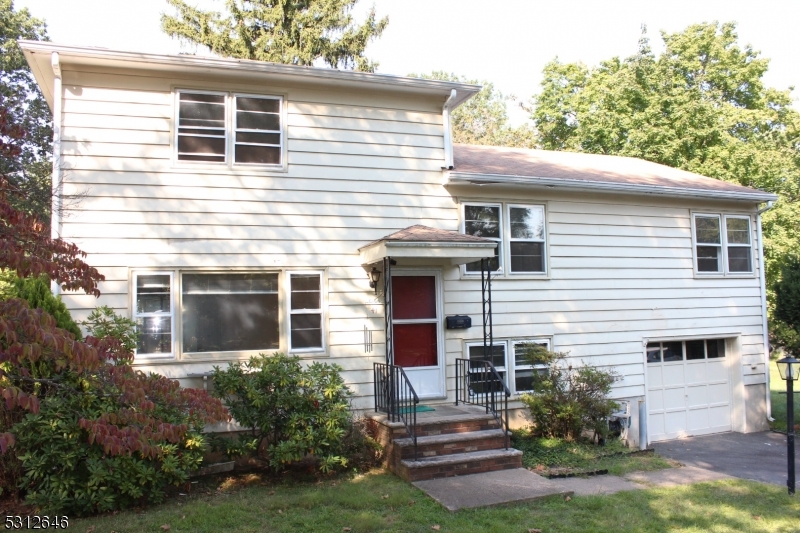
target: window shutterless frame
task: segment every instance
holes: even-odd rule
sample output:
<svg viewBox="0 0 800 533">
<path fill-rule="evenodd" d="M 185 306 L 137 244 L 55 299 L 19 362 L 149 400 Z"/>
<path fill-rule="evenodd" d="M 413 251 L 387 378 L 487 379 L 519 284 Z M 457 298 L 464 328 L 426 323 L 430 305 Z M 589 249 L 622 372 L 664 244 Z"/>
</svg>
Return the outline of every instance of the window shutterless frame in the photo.
<svg viewBox="0 0 800 533">
<path fill-rule="evenodd" d="M 696 276 L 737 276 L 748 277 L 754 274 L 753 256 L 752 220 L 749 215 L 718 213 L 694 212 L 691 221 L 694 272 Z"/>
<path fill-rule="evenodd" d="M 492 227 L 487 227 L 483 234 L 478 236 L 490 239 L 497 242 L 496 256 L 498 263 L 498 269 L 492 272 L 496 274 L 502 274 L 504 270 L 504 220 L 503 205 L 499 203 L 467 202 L 461 203 L 461 232 L 467 234 L 473 235 L 478 233 L 477 228 L 481 222 L 478 217 L 483 214 L 478 212 L 484 208 L 485 214 L 489 215 L 496 209 L 498 219 L 496 225 L 496 232 Z M 473 276 L 480 276 L 480 268 L 475 269 L 469 265 L 480 265 L 480 261 L 461 266 L 462 274 Z M 490 225 L 491 220 L 487 219 Z"/>
<path fill-rule="evenodd" d="M 175 286 L 175 276 L 173 271 L 133 271 L 131 277 L 132 313 L 133 321 L 137 323 L 137 327 L 140 337 L 138 345 L 135 351 L 135 361 L 148 360 L 175 359 L 176 353 Z M 149 346 L 164 346 L 163 337 L 168 326 L 170 337 L 168 343 L 169 351 L 141 351 L 140 347 Z M 168 282 L 169 286 L 167 291 L 163 291 L 163 285 L 159 286 L 165 278 Z M 168 304 L 169 310 L 165 312 L 163 303 Z M 162 341 L 157 340 L 158 335 L 162 337 Z"/>
<path fill-rule="evenodd" d="M 286 94 L 250 94 L 176 87 L 174 91 L 174 105 L 171 154 L 173 165 L 206 168 L 226 168 L 253 167 L 273 171 L 287 171 L 286 114 Z M 212 103 L 197 102 L 194 106 L 185 104 L 187 99 L 191 100 L 195 94 L 197 100 L 221 98 L 220 106 L 224 106 L 224 122 L 207 115 Z M 215 119 L 212 124 L 207 119 Z M 224 134 L 220 133 L 224 126 Z"/>
<path fill-rule="evenodd" d="M 533 338 L 535 339 L 515 340 L 511 341 L 511 345 L 510 356 L 513 357 L 513 379 L 509 379 L 512 393 L 520 394 L 530 392 L 532 392 L 532 387 L 526 387 L 521 384 L 527 382 L 528 378 L 532 379 L 532 373 L 546 371 L 548 366 L 543 364 L 537 365 L 533 365 L 518 356 L 517 351 L 531 345 L 541 345 L 550 351 L 550 340 L 545 338 Z"/>
<path fill-rule="evenodd" d="M 289 321 L 285 328 L 291 353 L 323 352 L 326 350 L 325 299 L 323 287 L 324 279 L 324 273 L 320 271 L 289 271 L 286 273 L 287 289 L 283 293 L 288 295 L 287 302 Z M 316 329 L 319 330 L 319 344 L 316 343 Z M 316 321 L 318 316 L 318 326 Z"/>
<path fill-rule="evenodd" d="M 506 233 L 508 243 L 507 247 L 506 270 L 507 274 L 538 275 L 547 274 L 546 215 L 545 205 L 527 204 L 505 204 L 507 226 Z M 537 216 L 540 220 L 536 220 Z"/>
</svg>

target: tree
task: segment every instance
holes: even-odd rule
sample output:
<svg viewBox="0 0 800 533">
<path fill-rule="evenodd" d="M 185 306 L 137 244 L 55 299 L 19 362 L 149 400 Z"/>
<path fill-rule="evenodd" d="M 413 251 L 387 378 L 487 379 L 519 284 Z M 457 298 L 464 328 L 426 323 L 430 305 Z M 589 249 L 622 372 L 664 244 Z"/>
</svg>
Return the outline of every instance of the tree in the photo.
<svg viewBox="0 0 800 533">
<path fill-rule="evenodd" d="M 350 12 L 358 0 L 226 0 L 227 15 L 212 11 L 204 11 L 191 6 L 184 0 L 167 0 L 177 11 L 177 16 L 162 15 L 162 29 L 170 36 L 208 47 L 212 52 L 223 56 L 296 65 L 312 65 L 319 59 L 331 67 L 373 72 L 377 65 L 364 56 L 364 50 L 371 40 L 380 36 L 388 23 L 388 17 L 377 21 L 374 7 L 363 24 L 356 26 Z"/>
<path fill-rule="evenodd" d="M 792 255 L 783 264 L 781 271 L 781 279 L 776 283 L 775 292 L 775 305 L 772 332 L 775 341 L 795 356 L 800 356 L 800 256 Z"/>
<path fill-rule="evenodd" d="M 409 74 L 413 77 L 482 85 L 482 89 L 476 95 L 454 110 L 452 114 L 453 142 L 457 143 L 500 146 L 533 148 L 535 144 L 534 133 L 532 129 L 526 125 L 515 128 L 509 125 L 506 107 L 507 103 L 514 100 L 514 96 L 506 96 L 496 89 L 491 82 L 467 79 L 466 77 L 442 71 L 435 71 L 429 74 Z"/>
<path fill-rule="evenodd" d="M 534 98 L 535 108 L 531 116 L 535 124 L 539 143 L 544 149 L 576 151 L 637 157 L 719 179 L 776 193 L 781 198 L 763 218 L 768 286 L 773 288 L 785 256 L 800 246 L 800 116 L 791 106 L 791 92 L 765 87 L 762 79 L 769 62 L 749 46 L 739 47 L 734 23 L 713 23 L 694 25 L 676 34 L 662 34 L 666 50 L 657 57 L 651 50 L 644 31 L 636 54 L 623 60 L 616 57 L 603 62 L 595 68 L 552 61 L 545 67 L 541 93 Z"/>
<path fill-rule="evenodd" d="M 52 119 L 50 110 L 33 77 L 21 50 L 16 41 L 20 39 L 37 40 L 49 40 L 45 23 L 31 16 L 27 9 L 14 10 L 13 0 L 0 0 L 0 106 L 3 110 L 2 119 L 9 125 L 25 131 L 27 135 L 15 139 L 19 152 L 13 158 L 0 154 L 0 172 L 7 178 L 9 186 L 20 193 L 8 198 L 12 205 L 25 213 L 36 216 L 39 220 L 49 223 L 51 203 L 52 137 Z"/>
</svg>

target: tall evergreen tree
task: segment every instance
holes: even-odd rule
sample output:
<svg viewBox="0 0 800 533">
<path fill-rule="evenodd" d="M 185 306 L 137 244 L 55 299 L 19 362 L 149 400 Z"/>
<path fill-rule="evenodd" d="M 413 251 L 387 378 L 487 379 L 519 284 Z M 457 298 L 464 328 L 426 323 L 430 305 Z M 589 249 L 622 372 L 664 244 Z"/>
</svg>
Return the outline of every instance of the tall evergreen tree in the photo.
<svg viewBox="0 0 800 533">
<path fill-rule="evenodd" d="M 50 110 L 33 77 L 21 50 L 16 41 L 20 39 L 37 40 L 49 40 L 45 23 L 31 16 L 27 9 L 14 10 L 13 0 L 0 0 L 0 114 L 8 126 L 24 131 L 25 135 L 13 139 L 13 144 L 21 150 L 15 158 L 0 153 L 0 174 L 6 177 L 10 186 L 19 193 L 10 198 L 13 206 L 44 221 L 50 220 L 52 155 L 52 118 Z M 2 141 L 11 141 L 10 137 L 4 136 Z"/>
<path fill-rule="evenodd" d="M 211 11 L 204 11 L 190 5 L 184 0 L 166 0 L 178 11 L 176 16 L 162 14 L 162 29 L 170 36 L 208 47 L 211 51 L 222 56 L 298 65 L 312 65 L 317 60 L 321 60 L 331 67 L 373 72 L 377 65 L 364 56 L 365 47 L 372 39 L 379 37 L 388 23 L 388 17 L 377 21 L 374 8 L 370 12 L 365 22 L 360 25 L 354 23 L 351 11 L 358 0 L 226 0 L 227 14 Z"/>
<path fill-rule="evenodd" d="M 534 98 L 535 108 L 532 114 L 540 145 L 546 149 L 633 156 L 712 177 L 776 193 L 781 199 L 763 217 L 768 285 L 771 289 L 780 277 L 781 264 L 789 253 L 800 248 L 800 113 L 791 107 L 791 90 L 777 90 L 765 86 L 762 79 L 769 62 L 751 47 L 739 45 L 734 23 L 715 23 L 693 25 L 675 34 L 662 33 L 666 51 L 657 56 L 652 52 L 644 31 L 637 53 L 625 59 L 611 58 L 595 68 L 552 61 L 545 67 L 541 93 Z"/>
</svg>

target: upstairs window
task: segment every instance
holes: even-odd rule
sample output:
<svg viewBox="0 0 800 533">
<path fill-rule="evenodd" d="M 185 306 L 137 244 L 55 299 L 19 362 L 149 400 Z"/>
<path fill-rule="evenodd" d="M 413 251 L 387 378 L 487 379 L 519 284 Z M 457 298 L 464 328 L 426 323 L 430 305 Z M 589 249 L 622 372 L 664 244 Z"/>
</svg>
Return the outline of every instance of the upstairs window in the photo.
<svg viewBox="0 0 800 533">
<path fill-rule="evenodd" d="M 179 91 L 176 134 L 176 159 L 180 162 L 199 162 L 234 165 L 282 166 L 283 162 L 284 135 L 283 130 L 283 98 L 276 96 L 261 96 L 199 91 Z"/>
<path fill-rule="evenodd" d="M 499 252 L 502 245 L 502 238 L 503 234 L 502 230 L 501 209 L 501 205 L 464 205 L 464 233 L 466 234 L 490 239 L 498 243 L 495 249 L 495 257 L 489 260 L 489 267 L 490 271 L 497 271 L 501 270 L 501 260 Z M 477 273 L 481 271 L 481 261 L 477 261 L 466 265 L 466 271 L 472 273 Z"/>
<path fill-rule="evenodd" d="M 703 214 L 695 214 L 694 219 L 694 233 L 696 269 L 698 273 L 719 274 L 741 274 L 753 272 L 750 220 L 748 216 L 735 215 Z"/>
<path fill-rule="evenodd" d="M 510 273 L 541 273 L 545 271 L 545 255 L 544 206 L 520 206 L 508 205 L 510 232 L 509 241 Z"/>
</svg>

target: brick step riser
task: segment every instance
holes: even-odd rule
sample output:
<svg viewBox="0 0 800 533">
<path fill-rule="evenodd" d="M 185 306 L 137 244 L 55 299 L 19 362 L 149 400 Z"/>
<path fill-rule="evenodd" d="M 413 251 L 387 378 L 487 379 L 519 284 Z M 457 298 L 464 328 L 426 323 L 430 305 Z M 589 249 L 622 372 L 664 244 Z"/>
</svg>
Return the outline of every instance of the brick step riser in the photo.
<svg viewBox="0 0 800 533">
<path fill-rule="evenodd" d="M 429 467 L 417 468 L 412 469 L 406 468 L 401 465 L 395 473 L 407 481 L 417 481 L 481 473 L 522 467 L 522 460 L 521 456 L 514 456 L 497 459 L 481 460 L 448 465 L 433 465 Z"/>
<path fill-rule="evenodd" d="M 506 440 L 502 435 L 497 437 L 485 438 L 478 440 L 458 442 L 456 443 L 439 443 L 420 446 L 417 447 L 417 457 L 442 456 L 477 451 L 505 449 Z M 414 450 L 413 446 L 405 446 L 400 448 L 402 459 L 414 459 Z"/>
<path fill-rule="evenodd" d="M 448 422 L 423 425 L 417 425 L 417 437 L 444 435 L 496 429 L 501 429 L 499 424 L 495 419 L 487 420 L 447 423 Z M 397 428 L 392 433 L 392 439 L 406 438 L 410 436 L 405 428 Z"/>
</svg>

